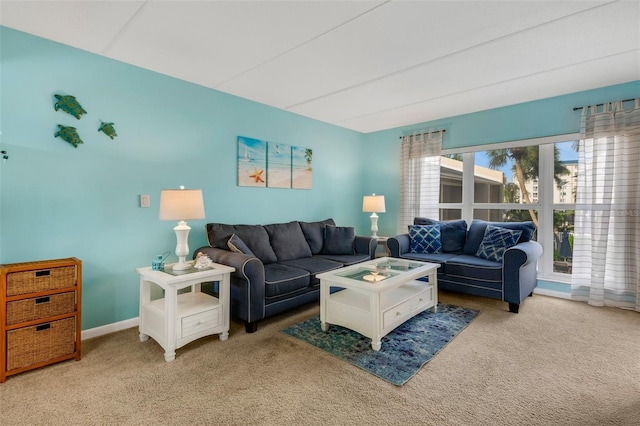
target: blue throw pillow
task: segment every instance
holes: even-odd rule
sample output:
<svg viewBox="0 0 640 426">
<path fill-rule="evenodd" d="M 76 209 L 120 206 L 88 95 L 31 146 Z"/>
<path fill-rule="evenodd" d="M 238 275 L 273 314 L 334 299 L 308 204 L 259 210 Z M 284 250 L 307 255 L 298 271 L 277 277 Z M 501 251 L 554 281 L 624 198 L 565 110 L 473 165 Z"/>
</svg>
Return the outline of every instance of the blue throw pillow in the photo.
<svg viewBox="0 0 640 426">
<path fill-rule="evenodd" d="M 483 239 L 476 253 L 476 256 L 492 261 L 499 262 L 503 260 L 504 253 L 507 249 L 516 245 L 523 231 L 521 230 L 512 230 L 491 225 L 487 225 Z"/>
<path fill-rule="evenodd" d="M 410 247 L 410 253 L 423 253 L 427 254 L 442 253 L 442 248 L 440 226 L 441 225 L 438 224 L 434 225 L 409 225 Z"/>
<path fill-rule="evenodd" d="M 353 227 L 339 227 L 328 225 L 326 224 L 324 234 L 324 254 L 339 255 L 354 255 L 355 230 Z"/>
<path fill-rule="evenodd" d="M 255 257 L 255 255 L 242 240 L 242 239 L 235 234 L 232 234 L 227 243 L 228 248 L 232 251 L 238 253 L 249 255 Z"/>
<path fill-rule="evenodd" d="M 467 224 L 465 220 L 440 221 L 421 217 L 415 217 L 413 225 L 439 225 L 440 227 L 442 250 L 443 253 L 449 253 L 462 254 L 467 235 Z"/>
</svg>

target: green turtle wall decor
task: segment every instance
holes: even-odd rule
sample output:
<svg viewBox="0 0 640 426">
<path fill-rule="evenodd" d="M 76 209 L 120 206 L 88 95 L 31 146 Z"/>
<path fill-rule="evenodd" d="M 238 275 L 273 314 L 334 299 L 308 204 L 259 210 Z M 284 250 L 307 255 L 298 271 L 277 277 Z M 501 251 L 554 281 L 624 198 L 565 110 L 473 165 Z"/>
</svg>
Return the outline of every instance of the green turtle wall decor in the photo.
<svg viewBox="0 0 640 426">
<path fill-rule="evenodd" d="M 80 119 L 82 115 L 87 113 L 82 107 L 75 97 L 70 95 L 64 95 L 54 94 L 54 96 L 58 101 L 54 105 L 55 112 L 60 109 L 72 115 L 77 119 Z"/>
<path fill-rule="evenodd" d="M 65 141 L 71 144 L 74 148 L 78 148 L 78 144 L 82 144 L 84 143 L 79 136 L 75 127 L 65 126 L 58 124 L 59 129 L 54 135 L 54 137 L 61 137 Z"/>
<path fill-rule="evenodd" d="M 99 132 L 101 131 L 104 133 L 113 140 L 113 138 L 118 136 L 114 127 L 114 123 L 112 122 L 109 123 L 100 121 L 102 122 L 98 130 Z"/>
</svg>

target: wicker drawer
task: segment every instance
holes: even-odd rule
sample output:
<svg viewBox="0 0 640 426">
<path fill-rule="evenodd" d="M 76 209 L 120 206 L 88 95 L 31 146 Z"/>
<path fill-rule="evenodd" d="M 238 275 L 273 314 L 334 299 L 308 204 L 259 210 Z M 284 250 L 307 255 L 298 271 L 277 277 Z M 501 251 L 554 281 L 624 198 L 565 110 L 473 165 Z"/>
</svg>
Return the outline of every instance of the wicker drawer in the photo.
<svg viewBox="0 0 640 426">
<path fill-rule="evenodd" d="M 76 332 L 75 317 L 69 318 L 48 323 L 7 331 L 7 371 L 18 369 L 54 359 L 58 357 L 74 353 L 76 341 Z"/>
<path fill-rule="evenodd" d="M 76 286 L 76 266 L 66 266 L 53 268 L 9 273 L 7 274 L 6 295 L 12 296 L 70 287 Z"/>
<path fill-rule="evenodd" d="M 74 312 L 76 308 L 76 293 L 72 291 L 44 297 L 24 299 L 10 302 L 7 303 L 7 325 L 19 324 L 20 323 Z"/>
</svg>

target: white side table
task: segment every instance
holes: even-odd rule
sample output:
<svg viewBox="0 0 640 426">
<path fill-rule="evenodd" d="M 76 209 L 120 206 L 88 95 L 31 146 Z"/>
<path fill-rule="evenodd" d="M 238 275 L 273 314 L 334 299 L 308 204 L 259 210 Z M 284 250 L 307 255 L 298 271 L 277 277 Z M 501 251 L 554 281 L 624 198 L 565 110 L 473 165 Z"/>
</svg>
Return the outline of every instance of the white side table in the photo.
<svg viewBox="0 0 640 426">
<path fill-rule="evenodd" d="M 140 312 L 139 323 L 140 341 L 145 342 L 150 336 L 165 349 L 165 361 L 169 362 L 175 360 L 175 350 L 199 338 L 218 333 L 222 342 L 228 338 L 230 309 L 230 274 L 235 268 L 213 263 L 214 268 L 200 271 L 194 268 L 186 271 L 173 272 L 170 265 L 165 266 L 165 272 L 153 270 L 149 267 L 136 268 L 137 272 L 140 276 Z M 217 298 L 201 292 L 201 282 L 217 281 L 219 285 L 219 293 Z M 152 283 L 164 289 L 164 298 L 151 300 L 151 287 Z M 178 291 L 191 286 L 191 292 L 178 293 Z"/>
</svg>

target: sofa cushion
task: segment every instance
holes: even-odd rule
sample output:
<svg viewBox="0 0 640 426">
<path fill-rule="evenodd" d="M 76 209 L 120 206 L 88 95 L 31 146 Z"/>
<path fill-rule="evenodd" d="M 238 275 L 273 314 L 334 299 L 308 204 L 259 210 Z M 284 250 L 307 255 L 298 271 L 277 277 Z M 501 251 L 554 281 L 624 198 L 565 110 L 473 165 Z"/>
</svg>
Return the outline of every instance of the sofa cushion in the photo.
<svg viewBox="0 0 640 426">
<path fill-rule="evenodd" d="M 242 240 L 242 239 L 235 234 L 233 234 L 229 239 L 227 243 L 228 248 L 232 251 L 238 253 L 249 255 L 255 257 L 255 255 L 246 245 Z"/>
<path fill-rule="evenodd" d="M 488 225 L 486 228 L 483 239 L 476 254 L 476 256 L 489 260 L 497 262 L 502 262 L 505 250 L 516 245 L 518 240 L 522 234 L 522 230 L 514 230 Z"/>
<path fill-rule="evenodd" d="M 409 253 L 409 252 L 402 255 L 401 257 L 405 259 L 416 260 L 426 262 L 437 263 L 441 265 L 438 269 L 438 273 L 446 273 L 446 262 L 451 259 L 452 259 L 459 255 L 452 253 L 433 253 L 429 254 L 425 253 Z"/>
<path fill-rule="evenodd" d="M 310 275 L 308 271 L 278 263 L 273 263 L 264 266 L 265 276 L 265 297 L 275 297 L 294 292 L 309 287 Z"/>
<path fill-rule="evenodd" d="M 318 256 L 312 256 L 314 257 L 300 258 L 281 262 L 281 264 L 305 270 L 313 275 L 341 268 L 343 264 Z"/>
<path fill-rule="evenodd" d="M 325 228 L 323 253 L 328 254 L 341 255 L 354 254 L 355 231 L 353 227 L 339 227 L 326 225 Z"/>
<path fill-rule="evenodd" d="M 250 250 L 265 264 L 273 263 L 277 261 L 277 257 L 270 244 L 269 240 L 269 236 L 263 226 L 259 225 L 232 225 L 217 223 L 208 223 L 206 226 L 208 242 L 211 247 L 219 248 L 229 250 L 227 243 L 230 237 L 234 234 L 238 235 Z"/>
<path fill-rule="evenodd" d="M 324 231 L 325 225 L 335 226 L 335 221 L 330 218 L 322 221 L 312 222 L 299 222 L 301 228 L 313 255 L 322 253 L 322 251 L 324 244 Z"/>
<path fill-rule="evenodd" d="M 337 262 L 345 266 L 349 266 L 355 264 L 366 261 L 371 260 L 370 256 L 366 254 L 357 254 L 337 255 L 325 254 L 321 254 L 317 256 L 336 262 Z"/>
<path fill-rule="evenodd" d="M 447 253 L 462 253 L 466 239 L 467 231 L 467 224 L 465 220 L 445 221 L 440 221 L 432 219 L 418 217 L 414 219 L 414 225 L 440 225 L 442 252 Z"/>
<path fill-rule="evenodd" d="M 462 278 L 484 282 L 488 285 L 491 283 L 502 283 L 502 264 L 498 262 L 494 262 L 471 255 L 457 255 L 446 262 L 446 274 L 450 277 Z"/>
<path fill-rule="evenodd" d="M 438 224 L 434 225 L 409 225 L 410 247 L 410 253 L 441 253 L 442 251 L 440 226 Z"/>
<path fill-rule="evenodd" d="M 266 225 L 264 227 L 269 236 L 271 245 L 276 255 L 279 262 L 286 260 L 308 257 L 312 255 L 311 251 L 300 226 L 296 220 L 292 222 Z"/>
<path fill-rule="evenodd" d="M 468 232 L 466 242 L 464 246 L 464 254 L 474 255 L 476 254 L 483 239 L 486 228 L 489 224 L 499 227 L 514 230 L 519 230 L 523 231 L 517 243 L 525 242 L 531 240 L 535 233 L 536 228 L 532 221 L 524 222 L 489 222 L 476 219 L 471 222 Z"/>
</svg>

